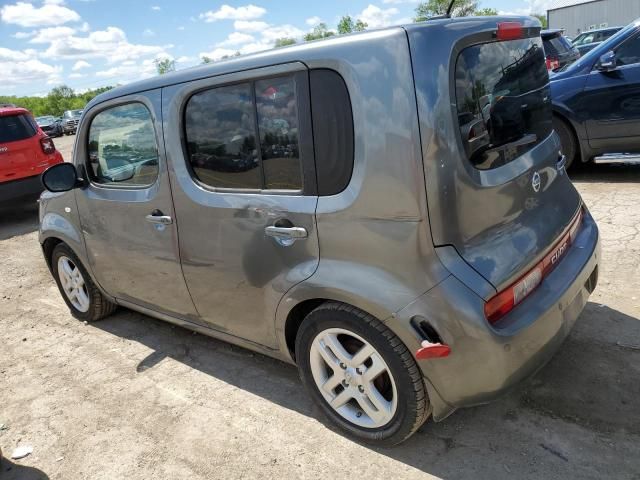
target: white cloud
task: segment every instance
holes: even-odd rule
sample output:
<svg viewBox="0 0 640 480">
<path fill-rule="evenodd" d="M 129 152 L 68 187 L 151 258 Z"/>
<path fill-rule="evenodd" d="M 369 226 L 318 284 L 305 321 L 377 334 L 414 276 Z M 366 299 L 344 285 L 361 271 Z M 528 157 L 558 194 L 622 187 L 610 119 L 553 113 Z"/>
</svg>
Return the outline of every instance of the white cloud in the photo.
<svg viewBox="0 0 640 480">
<path fill-rule="evenodd" d="M 193 57 L 189 56 L 180 56 L 182 57 L 178 57 L 175 61 L 179 64 L 186 63 L 190 63 L 196 61 L 197 59 Z"/>
<path fill-rule="evenodd" d="M 252 21 L 238 20 L 234 22 L 234 29 L 236 30 L 248 32 L 259 32 L 269 27 L 268 23 L 261 21 Z"/>
<path fill-rule="evenodd" d="M 369 28 L 375 28 L 387 26 L 392 23 L 392 17 L 398 13 L 398 9 L 393 7 L 386 9 L 382 9 L 370 3 L 357 17 L 359 19 L 368 24 Z"/>
<path fill-rule="evenodd" d="M 245 33 L 237 32 L 232 32 L 225 40 L 216 44 L 219 47 L 231 46 L 235 46 L 252 42 L 256 39 L 253 36 Z"/>
<path fill-rule="evenodd" d="M 522 8 L 518 8 L 508 11 L 499 11 L 499 15 L 524 15 L 541 14 L 545 14 L 550 7 L 555 3 L 555 0 L 525 0 L 526 6 Z"/>
<path fill-rule="evenodd" d="M 403 4 L 414 3 L 418 3 L 419 0 L 383 0 L 383 2 L 381 3 L 388 4 Z"/>
<path fill-rule="evenodd" d="M 317 25 L 322 21 L 320 17 L 316 16 L 312 16 L 314 17 L 307 18 L 305 21 L 306 24 L 312 27 L 313 27 Z"/>
<path fill-rule="evenodd" d="M 152 30 L 148 28 L 144 30 L 142 34 L 146 37 L 150 37 L 155 36 L 155 32 Z"/>
<path fill-rule="evenodd" d="M 77 71 L 82 69 L 84 68 L 88 68 L 92 66 L 90 63 L 83 60 L 76 61 L 72 68 L 73 71 Z"/>
<path fill-rule="evenodd" d="M 25 32 L 19 31 L 12 35 L 13 38 L 20 39 L 25 39 L 33 36 L 37 33 L 35 31 L 29 32 Z"/>
<path fill-rule="evenodd" d="M 305 32 L 289 24 L 281 25 L 271 26 L 263 30 L 261 33 L 263 41 L 270 42 L 275 42 L 276 39 L 281 38 L 294 38 L 303 36 Z"/>
<path fill-rule="evenodd" d="M 260 18 L 266 13 L 266 9 L 251 4 L 235 8 L 225 4 L 215 11 L 211 10 L 203 13 L 199 15 L 199 18 L 204 20 L 209 23 L 219 20 L 250 20 Z"/>
<path fill-rule="evenodd" d="M 6 89 L 10 89 L 19 85 L 28 84 L 40 84 L 45 83 L 50 84 L 60 82 L 63 69 L 61 66 L 54 66 L 47 64 L 35 59 L 35 50 L 15 51 L 0 46 L 0 69 L 3 73 L 2 87 Z"/>
<path fill-rule="evenodd" d="M 155 5 L 151 7 L 151 10 L 156 11 L 161 11 L 161 7 L 156 5 Z"/>
<path fill-rule="evenodd" d="M 177 27 L 177 30 L 180 31 L 184 31 L 185 29 L 185 27 L 184 26 L 181 26 Z"/>
<path fill-rule="evenodd" d="M 87 76 L 86 74 L 78 73 L 71 73 L 68 77 L 71 79 L 75 79 L 82 78 Z"/>
<path fill-rule="evenodd" d="M 44 28 L 38 31 L 34 37 L 28 43 L 50 43 L 56 39 L 65 38 L 70 36 L 74 34 L 76 30 L 74 28 L 63 26 L 54 27 Z"/>
<path fill-rule="evenodd" d="M 139 62 L 124 62 L 121 64 L 105 70 L 97 71 L 94 75 L 99 78 L 107 78 L 112 79 L 117 78 L 119 83 L 127 83 L 130 81 L 151 77 L 157 74 L 153 57 Z M 173 58 L 169 55 L 165 55 L 164 56 L 160 56 L 157 58 Z"/>
<path fill-rule="evenodd" d="M 69 22 L 79 21 L 80 17 L 78 13 L 64 6 L 57 2 L 46 2 L 40 7 L 34 7 L 33 4 L 19 1 L 16 4 L 3 6 L 0 10 L 0 18 L 5 23 L 18 25 L 24 27 L 35 27 L 60 25 Z"/>
</svg>

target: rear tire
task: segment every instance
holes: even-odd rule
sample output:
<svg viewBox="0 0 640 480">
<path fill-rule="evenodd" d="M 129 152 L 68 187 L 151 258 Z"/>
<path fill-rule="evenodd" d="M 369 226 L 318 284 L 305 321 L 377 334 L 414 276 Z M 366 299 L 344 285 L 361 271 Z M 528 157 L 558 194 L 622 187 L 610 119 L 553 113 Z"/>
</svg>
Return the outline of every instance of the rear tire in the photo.
<svg viewBox="0 0 640 480">
<path fill-rule="evenodd" d="M 553 117 L 553 124 L 554 130 L 559 134 L 562 151 L 566 158 L 566 171 L 573 165 L 578 163 L 576 160 L 578 156 L 578 143 L 575 135 L 571 127 L 567 123 L 566 121 L 555 115 Z"/>
<path fill-rule="evenodd" d="M 73 316 L 80 320 L 90 322 L 99 320 L 109 315 L 115 311 L 117 306 L 104 297 L 95 285 L 87 271 L 75 254 L 66 244 L 60 243 L 53 250 L 51 257 L 51 265 L 53 274 L 61 294 Z"/>
<path fill-rule="evenodd" d="M 411 354 L 398 337 L 381 322 L 370 315 L 346 304 L 332 302 L 320 305 L 305 318 L 297 334 L 295 351 L 301 379 L 307 391 L 331 422 L 348 434 L 359 440 L 383 446 L 397 445 L 410 437 L 426 420 L 430 414 L 430 407 L 421 372 Z"/>
</svg>

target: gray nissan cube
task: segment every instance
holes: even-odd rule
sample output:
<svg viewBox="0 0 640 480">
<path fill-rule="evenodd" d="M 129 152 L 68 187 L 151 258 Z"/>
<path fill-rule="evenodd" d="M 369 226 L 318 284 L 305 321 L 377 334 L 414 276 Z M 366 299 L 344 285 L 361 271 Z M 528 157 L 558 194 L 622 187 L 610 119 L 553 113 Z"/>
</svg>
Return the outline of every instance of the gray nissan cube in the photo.
<svg viewBox="0 0 640 480">
<path fill-rule="evenodd" d="M 330 420 L 358 440 L 387 445 L 403 442 L 430 417 L 440 422 L 457 409 L 489 402 L 538 370 L 560 347 L 596 286 L 600 256 L 598 228 L 567 175 L 558 137 L 553 131 L 549 83 L 538 20 L 526 17 L 484 17 L 436 20 L 297 45 L 163 75 L 114 89 L 97 97 L 85 109 L 78 129 L 73 162 L 50 167 L 41 178 L 47 190 L 40 201 L 40 240 L 47 263 L 73 316 L 86 321 L 99 320 L 121 306 L 296 364 L 305 388 Z"/>
</svg>

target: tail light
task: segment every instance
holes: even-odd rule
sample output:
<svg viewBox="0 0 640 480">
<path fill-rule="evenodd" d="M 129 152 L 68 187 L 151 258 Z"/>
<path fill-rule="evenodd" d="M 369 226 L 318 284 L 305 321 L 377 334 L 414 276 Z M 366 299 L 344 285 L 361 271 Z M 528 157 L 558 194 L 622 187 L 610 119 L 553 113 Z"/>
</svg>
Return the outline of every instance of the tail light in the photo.
<svg viewBox="0 0 640 480">
<path fill-rule="evenodd" d="M 496 34 L 496 38 L 501 41 L 504 41 L 522 39 L 524 36 L 524 28 L 522 24 L 518 22 L 500 22 L 497 29 Z"/>
<path fill-rule="evenodd" d="M 494 324 L 508 313 L 517 305 L 521 302 L 537 288 L 545 277 L 551 273 L 574 241 L 582 221 L 583 215 L 583 208 L 579 212 L 572 222 L 570 228 L 541 261 L 516 282 L 489 300 L 485 305 L 484 309 L 486 318 L 490 324 Z"/>
<path fill-rule="evenodd" d="M 546 66 L 548 71 L 553 71 L 559 68 L 560 64 L 559 60 L 555 58 L 547 57 L 546 60 Z"/>
<path fill-rule="evenodd" d="M 54 143 L 52 139 L 48 137 L 44 137 L 40 139 L 40 143 L 42 150 L 45 154 L 51 154 L 55 153 L 56 149 Z"/>
</svg>

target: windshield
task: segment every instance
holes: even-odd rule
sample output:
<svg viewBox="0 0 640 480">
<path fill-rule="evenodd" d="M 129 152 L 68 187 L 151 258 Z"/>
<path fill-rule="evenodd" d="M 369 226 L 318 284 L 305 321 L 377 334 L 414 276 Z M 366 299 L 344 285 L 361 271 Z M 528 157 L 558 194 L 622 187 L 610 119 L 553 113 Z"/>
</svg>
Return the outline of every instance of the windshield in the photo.
<svg viewBox="0 0 640 480">
<path fill-rule="evenodd" d="M 35 119 L 39 126 L 46 125 L 53 123 L 55 120 L 56 119 L 52 116 L 41 116 L 43 117 L 38 117 Z"/>
<path fill-rule="evenodd" d="M 577 46 L 592 43 L 595 41 L 596 32 L 590 32 L 588 33 L 584 33 L 580 35 L 573 41 L 573 45 Z"/>
<path fill-rule="evenodd" d="M 66 118 L 70 118 L 82 116 L 83 110 L 72 110 L 70 111 L 65 111 L 64 113 L 64 117 Z"/>
<path fill-rule="evenodd" d="M 482 170 L 493 169 L 511 162 L 525 153 L 549 136 L 552 130 L 549 81 L 541 38 L 537 38 L 489 43 L 466 48 L 458 57 L 455 73 L 457 110 L 460 132 L 467 156 L 475 167 Z"/>
<path fill-rule="evenodd" d="M 0 143 L 5 143 L 22 140 L 32 137 L 37 132 L 32 122 L 27 115 L 23 115 L 7 116 L 0 116 Z"/>
</svg>

